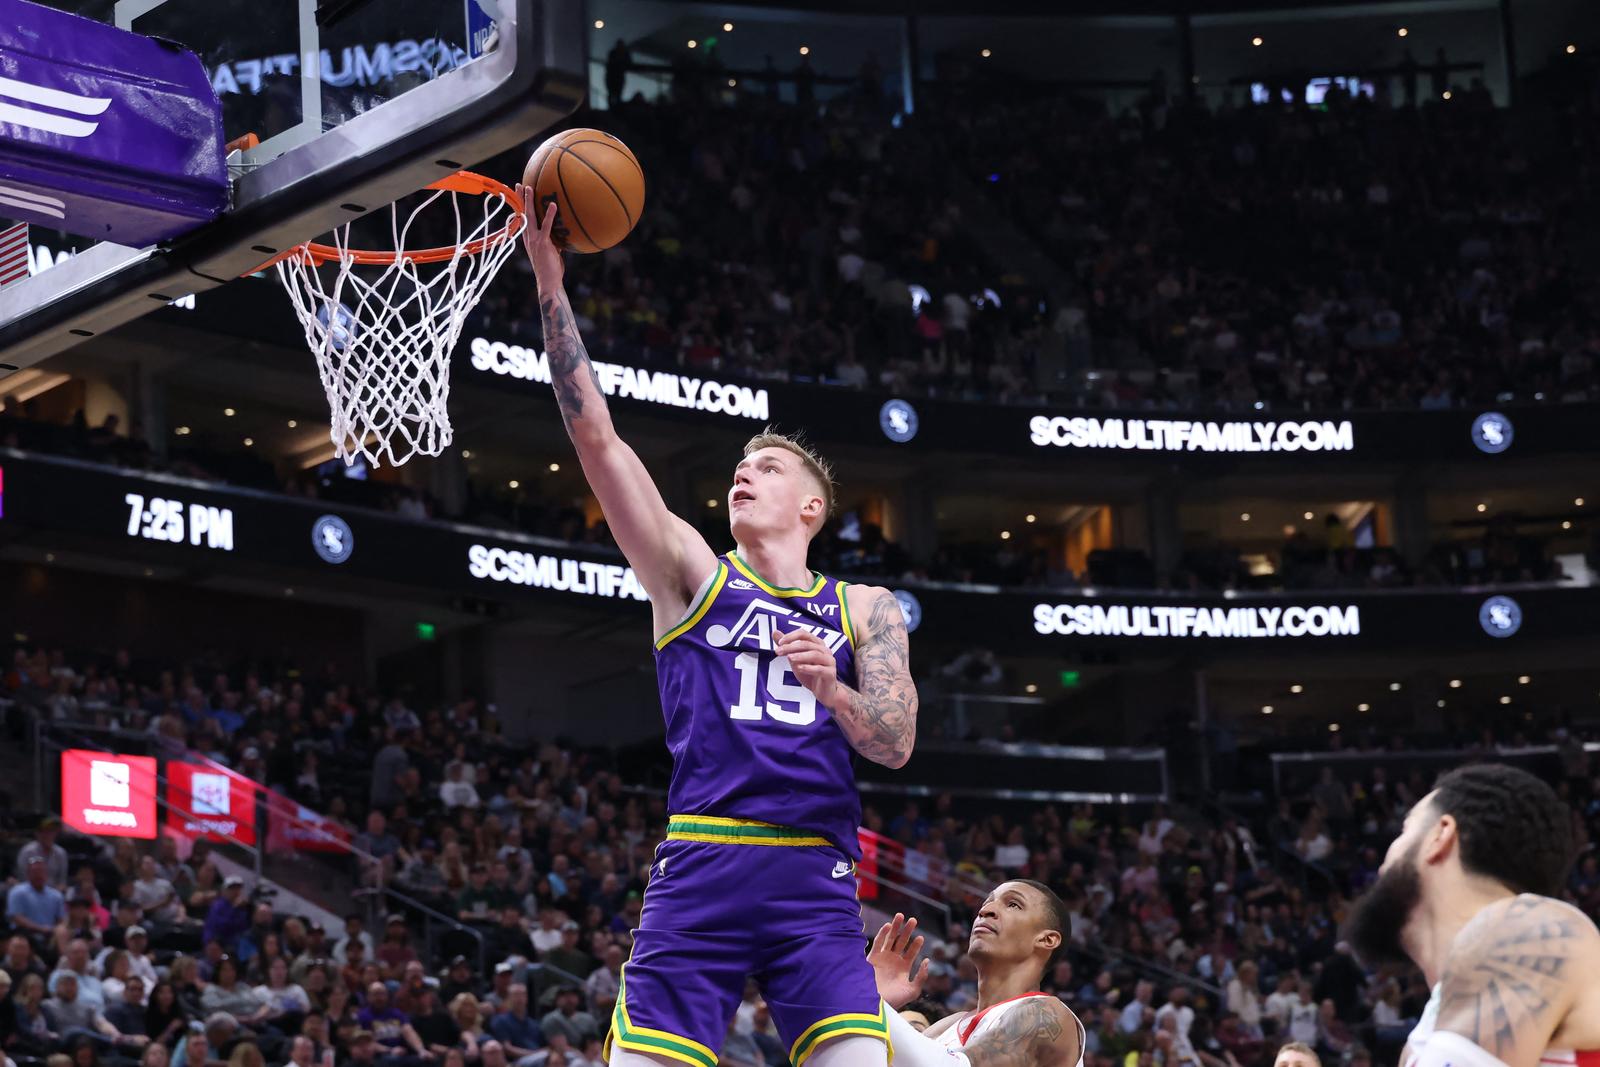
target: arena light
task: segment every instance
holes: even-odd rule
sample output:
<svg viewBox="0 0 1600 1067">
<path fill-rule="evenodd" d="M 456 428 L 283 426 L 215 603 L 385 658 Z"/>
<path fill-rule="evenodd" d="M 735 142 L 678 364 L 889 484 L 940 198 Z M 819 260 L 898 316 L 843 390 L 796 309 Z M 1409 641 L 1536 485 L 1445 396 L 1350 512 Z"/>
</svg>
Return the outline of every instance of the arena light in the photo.
<svg viewBox="0 0 1600 1067">
<path fill-rule="evenodd" d="M 1399 682 L 1391 682 L 1389 688 L 1391 692 L 1400 691 L 1403 685 Z"/>
<path fill-rule="evenodd" d="M 1521 685 L 1527 685 L 1531 683 L 1531 676 L 1527 675 L 1520 675 L 1517 682 Z"/>
<path fill-rule="evenodd" d="M 245 437 L 242 441 L 243 446 L 247 448 L 252 447 L 254 443 L 253 437 Z"/>
<path fill-rule="evenodd" d="M 1252 46 L 1257 47 L 1261 47 L 1264 43 L 1263 37 L 1258 36 L 1254 36 L 1251 41 Z"/>
<path fill-rule="evenodd" d="M 1499 703 L 1503 705 L 1508 705 L 1512 703 L 1512 697 L 1509 695 L 1502 695 L 1499 699 Z"/>
<path fill-rule="evenodd" d="M 1030 513 L 1025 516 L 1025 523 L 1032 524 L 1037 521 L 1037 515 Z"/>
<path fill-rule="evenodd" d="M 46 553 L 45 557 L 46 563 L 53 563 L 56 557 L 54 553 Z"/>
<path fill-rule="evenodd" d="M 593 24 L 594 28 L 598 30 L 605 28 L 605 21 L 602 19 L 596 19 Z"/>
<path fill-rule="evenodd" d="M 1397 36 L 1403 38 L 1408 36 L 1408 28 L 1404 27 L 1400 27 L 1397 31 Z"/>
<path fill-rule="evenodd" d="M 1458 678 L 1454 679 L 1451 679 L 1448 684 L 1451 689 L 1458 689 L 1462 687 L 1462 680 Z"/>
<path fill-rule="evenodd" d="M 236 413 L 235 409 L 231 407 L 225 407 L 223 412 L 226 417 L 233 417 Z"/>
<path fill-rule="evenodd" d="M 691 39 L 686 42 L 686 47 L 690 49 L 698 48 L 698 41 L 694 39 Z"/>
<path fill-rule="evenodd" d="M 1304 687 L 1300 684 L 1295 684 L 1290 686 L 1290 692 L 1297 695 L 1303 693 Z"/>
<path fill-rule="evenodd" d="M 1575 44 L 1568 44 L 1565 48 L 1565 52 L 1569 55 L 1574 54 L 1577 50 Z"/>
<path fill-rule="evenodd" d="M 1370 704 L 1365 702 L 1357 704 L 1357 710 L 1364 713 L 1370 711 Z"/>
<path fill-rule="evenodd" d="M 1560 527 L 1564 530 L 1569 530 L 1572 528 L 1572 524 L 1570 520 L 1563 520 Z"/>
<path fill-rule="evenodd" d="M 549 464 L 548 469 L 551 473 L 555 473 L 559 472 L 561 468 L 559 462 L 553 462 Z"/>
<path fill-rule="evenodd" d="M 517 479 L 513 479 L 508 482 L 509 488 L 514 490 L 520 488 L 520 483 Z"/>
<path fill-rule="evenodd" d="M 738 83 L 736 78 L 729 78 L 727 83 L 729 88 L 736 88 Z"/>
<path fill-rule="evenodd" d="M 288 419 L 287 422 L 287 428 L 294 429 L 298 427 L 298 421 L 295 419 Z"/>
<path fill-rule="evenodd" d="M 1449 90 L 1445 90 L 1442 95 L 1442 98 L 1447 101 L 1452 100 L 1452 92 Z"/>
<path fill-rule="evenodd" d="M 1583 507 L 1585 504 L 1585 500 L 1582 496 L 1577 498 L 1575 498 L 1573 502 L 1575 507 Z"/>
<path fill-rule="evenodd" d="M 1030 683 L 1025 686 L 1025 692 L 1029 694 L 1037 693 L 1038 687 L 1036 684 Z"/>
<path fill-rule="evenodd" d="M 732 32 L 734 29 L 734 24 L 730 21 L 725 21 L 722 25 L 723 32 Z"/>
<path fill-rule="evenodd" d="M 1009 540 L 1011 537 L 1011 533 L 1008 529 L 1000 532 L 1000 540 Z"/>
<path fill-rule="evenodd" d="M 810 50 L 808 46 L 803 45 L 799 47 L 799 54 L 802 56 L 807 56 L 810 54 Z"/>
<path fill-rule="evenodd" d="M 472 450 L 462 449 L 462 458 L 470 460 L 473 456 Z"/>
<path fill-rule="evenodd" d="M 1447 700 L 1441 698 L 1436 701 L 1436 706 L 1439 708 L 1443 708 L 1447 706 Z"/>
<path fill-rule="evenodd" d="M 715 509 L 718 505 L 718 500 L 715 498 L 708 498 L 706 502 L 706 507 Z"/>
<path fill-rule="evenodd" d="M 1249 512 L 1245 512 L 1240 514 L 1240 520 L 1243 522 L 1247 522 L 1251 521 L 1251 516 Z"/>
<path fill-rule="evenodd" d="M 1487 504 L 1479 502 L 1476 506 L 1476 510 L 1478 513 L 1482 513 L 1486 512 L 1487 508 Z"/>
<path fill-rule="evenodd" d="M 1340 731 L 1341 727 L 1339 723 L 1335 722 L 1336 723 L 1330 723 L 1328 727 L 1329 732 L 1333 733 L 1337 733 Z"/>
<path fill-rule="evenodd" d="M 987 48 L 982 49 L 980 54 L 982 58 L 990 58 L 992 55 L 992 51 Z"/>
<path fill-rule="evenodd" d="M 1261 706 L 1261 713 L 1264 715 L 1270 715 L 1274 713 L 1274 706 L 1269 704 Z"/>
<path fill-rule="evenodd" d="M 192 431 L 190 427 L 186 426 L 177 426 L 174 431 L 175 435 L 180 436 L 186 436 L 190 435 Z"/>
<path fill-rule="evenodd" d="M 1303 513 L 1303 517 L 1306 521 L 1310 521 L 1314 519 L 1314 513 L 1308 510 Z"/>
</svg>

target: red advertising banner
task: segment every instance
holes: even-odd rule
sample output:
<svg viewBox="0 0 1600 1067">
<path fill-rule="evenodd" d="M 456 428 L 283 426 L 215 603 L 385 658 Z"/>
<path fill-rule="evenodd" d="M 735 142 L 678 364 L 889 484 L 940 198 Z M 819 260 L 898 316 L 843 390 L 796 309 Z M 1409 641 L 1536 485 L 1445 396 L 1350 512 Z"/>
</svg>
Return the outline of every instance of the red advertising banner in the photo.
<svg viewBox="0 0 1600 1067">
<path fill-rule="evenodd" d="M 877 880 L 880 842 L 894 843 L 867 828 L 858 828 L 858 839 L 861 850 L 861 859 L 858 865 L 858 900 L 875 900 L 879 894 L 879 886 Z"/>
<path fill-rule="evenodd" d="M 263 789 L 267 798 L 268 842 L 269 851 L 289 850 L 332 853 L 349 852 L 352 835 L 350 831 L 336 821 L 305 807 L 288 797 L 269 789 Z"/>
<path fill-rule="evenodd" d="M 167 825 L 169 832 L 194 839 L 237 842 L 249 846 L 256 845 L 256 782 L 216 765 L 199 765 L 170 761 L 167 765 Z"/>
<path fill-rule="evenodd" d="M 123 755 L 87 750 L 66 750 L 61 754 L 62 818 L 67 825 L 85 834 L 153 839 L 157 833 L 156 797 L 157 781 L 157 761 L 150 757 Z"/>
</svg>

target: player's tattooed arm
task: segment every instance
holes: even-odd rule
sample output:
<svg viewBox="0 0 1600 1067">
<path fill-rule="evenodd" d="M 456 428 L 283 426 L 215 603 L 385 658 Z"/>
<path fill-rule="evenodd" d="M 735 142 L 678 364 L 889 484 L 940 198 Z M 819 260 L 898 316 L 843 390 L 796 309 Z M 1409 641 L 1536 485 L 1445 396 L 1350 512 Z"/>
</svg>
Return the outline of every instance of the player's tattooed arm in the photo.
<svg viewBox="0 0 1600 1067">
<path fill-rule="evenodd" d="M 1079 1029 L 1062 1003 L 1053 997 L 1033 997 L 1019 1003 L 992 1029 L 961 1049 L 972 1067 L 1073 1067 L 1081 1054 Z"/>
<path fill-rule="evenodd" d="M 544 336 L 552 382 L 563 421 L 570 436 L 590 427 L 576 425 L 581 419 L 609 426 L 610 418 L 601 385 L 582 341 L 568 297 L 563 287 L 557 287 L 552 295 L 541 295 L 540 304 Z"/>
<path fill-rule="evenodd" d="M 894 768 L 902 767 L 909 759 L 915 742 L 918 698 L 910 673 L 908 636 L 899 602 L 888 590 L 879 590 L 872 602 L 864 625 L 859 628 L 859 642 L 855 650 L 858 689 L 839 684 L 830 706 L 835 719 L 856 751 L 877 763 Z"/>
<path fill-rule="evenodd" d="M 1459 936 L 1443 966 L 1437 1029 L 1461 1035 L 1513 1067 L 1535 1067 L 1573 1003 L 1582 983 L 1592 980 L 1593 969 L 1600 960 L 1600 933 L 1575 909 L 1549 898 L 1524 895 L 1493 905 Z"/>
</svg>

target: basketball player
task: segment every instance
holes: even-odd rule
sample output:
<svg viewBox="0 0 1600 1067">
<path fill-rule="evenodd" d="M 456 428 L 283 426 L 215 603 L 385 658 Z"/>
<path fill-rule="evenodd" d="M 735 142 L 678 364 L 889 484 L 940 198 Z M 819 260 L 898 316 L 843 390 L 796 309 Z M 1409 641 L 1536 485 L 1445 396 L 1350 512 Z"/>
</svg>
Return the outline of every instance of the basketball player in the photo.
<svg viewBox="0 0 1600 1067">
<path fill-rule="evenodd" d="M 1312 1047 L 1302 1042 L 1290 1042 L 1280 1048 L 1274 1060 L 1274 1067 L 1323 1067 L 1320 1057 Z"/>
<path fill-rule="evenodd" d="M 978 1008 L 943 1018 L 919 1033 L 897 1013 L 890 1013 L 890 1030 L 896 1067 L 1083 1067 L 1084 1028 L 1073 1012 L 1057 997 L 1039 990 L 1070 926 L 1064 903 L 1041 882 L 1021 878 L 998 885 L 983 903 L 973 924 L 967 951 L 978 973 Z M 914 935 L 916 920 L 897 915 L 880 929 L 869 952 L 881 995 L 892 1008 L 902 1006 L 919 995 L 929 969 L 926 959 L 914 973 L 910 971 L 924 940 Z"/>
<path fill-rule="evenodd" d="M 888 1023 L 862 948 L 862 926 L 853 875 L 860 810 L 851 750 L 888 767 L 903 767 L 913 747 L 918 699 L 909 673 L 907 635 L 898 601 L 885 589 L 835 581 L 806 569 L 808 545 L 833 509 L 834 489 L 828 466 L 797 441 L 768 432 L 751 439 L 734 469 L 727 500 L 734 549 L 719 557 L 690 524 L 670 513 L 638 456 L 617 436 L 564 289 L 562 255 L 552 236 L 557 210 L 553 204 L 523 238 L 537 278 L 550 371 L 562 418 L 611 531 L 652 602 L 658 681 L 673 764 L 668 838 L 656 853 L 631 959 L 624 969 L 607 1045 L 611 1067 L 678 1062 L 712 1067 L 749 975 L 756 977 L 794 1063 L 825 1067 L 884 1067 Z M 521 191 L 530 220 L 539 218 L 531 189 Z"/>
<path fill-rule="evenodd" d="M 1485 764 L 1460 768 L 1441 777 L 1433 791 L 1410 810 L 1372 888 L 1350 908 L 1344 935 L 1367 967 L 1415 962 L 1433 988 L 1432 996 L 1406 1046 L 1401 1067 L 1588 1067 L 1600 1061 L 1600 932 L 1580 911 L 1554 898 L 1563 890 L 1573 857 L 1570 810 L 1542 780 L 1509 765 Z"/>
</svg>

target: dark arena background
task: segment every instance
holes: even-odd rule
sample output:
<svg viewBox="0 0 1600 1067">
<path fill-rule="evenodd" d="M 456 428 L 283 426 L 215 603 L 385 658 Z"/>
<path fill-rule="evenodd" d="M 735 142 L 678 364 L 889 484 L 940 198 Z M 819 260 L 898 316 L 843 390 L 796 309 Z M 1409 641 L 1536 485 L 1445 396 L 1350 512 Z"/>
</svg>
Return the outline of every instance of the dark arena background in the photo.
<svg viewBox="0 0 1600 1067">
<path fill-rule="evenodd" d="M 918 917 L 933 962 L 923 998 L 931 1015 L 974 1007 L 978 974 L 965 949 L 977 908 L 998 881 L 1038 878 L 1066 901 L 1071 929 L 1043 984 L 1083 1019 L 1087 1067 L 1269 1067 L 1283 1044 L 1303 1041 L 1328 1065 L 1393 1067 L 1431 992 L 1417 969 L 1363 967 L 1338 932 L 1412 808 L 1442 771 L 1492 759 L 1534 771 L 1568 803 L 1578 851 L 1565 899 L 1600 918 L 1600 313 L 1600 12 L 1581 0 L 1447 0 L 1305 5 L 1267 0 L 872 0 L 719 4 L 592 0 L 570 8 L 583 103 L 468 164 L 509 184 L 552 130 L 597 126 L 628 143 L 646 175 L 647 203 L 630 237 L 604 253 L 568 257 L 565 285 L 613 419 L 677 514 L 726 552 L 731 471 L 752 434 L 798 431 L 837 468 L 838 510 L 810 546 L 810 568 L 892 590 L 904 613 L 920 705 L 914 754 L 901 769 L 855 760 L 863 812 L 855 879 L 867 933 L 898 912 Z M 451 447 L 400 467 L 337 459 L 307 338 L 271 273 L 163 292 L 134 318 L 0 369 L 0 872 L 8 881 L 0 1051 L 18 1067 L 369 1067 L 598 1067 L 668 810 L 669 771 L 645 590 L 618 550 L 557 413 L 532 270 L 520 247 L 466 321 L 450 367 Z M 372 5 L 305 2 L 341 23 L 331 121 L 408 90 L 439 31 Z M 201 53 L 214 92 L 276 122 L 264 46 L 235 35 Z M 776 1067 L 792 1062 L 753 983 L 720 1050 L 724 1067 Z M 22 282 L 0 288 L 0 306 L 96 250 L 33 219 Z M 61 2 L 48 5 L 111 22 L 113 4 Z M 28 882 L 37 855 L 60 901 Z M 78 1003 L 55 992 L 65 972 L 78 974 Z"/>
</svg>

